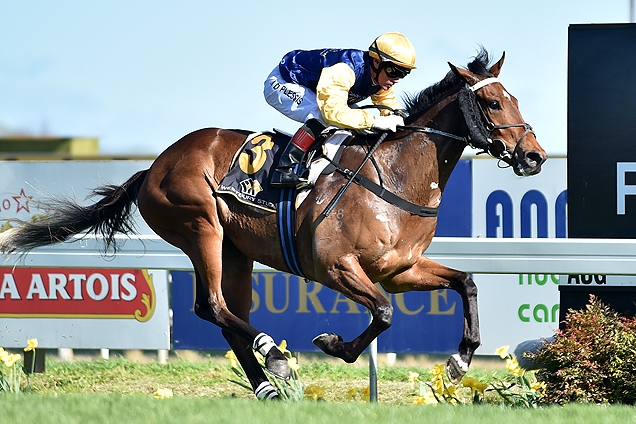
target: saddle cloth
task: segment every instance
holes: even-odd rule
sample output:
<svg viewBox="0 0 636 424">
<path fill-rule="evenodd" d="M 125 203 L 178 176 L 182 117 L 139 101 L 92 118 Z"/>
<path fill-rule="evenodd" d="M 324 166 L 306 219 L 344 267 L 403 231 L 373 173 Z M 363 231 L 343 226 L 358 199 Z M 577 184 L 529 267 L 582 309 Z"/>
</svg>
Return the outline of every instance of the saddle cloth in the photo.
<svg viewBox="0 0 636 424">
<path fill-rule="evenodd" d="M 270 178 L 281 155 L 291 136 L 277 131 L 272 132 L 262 132 L 251 134 L 234 156 L 228 172 L 216 190 L 217 193 L 226 193 L 232 195 L 241 202 L 269 212 L 276 212 L 281 196 L 281 189 L 270 186 Z M 351 136 L 351 132 L 344 130 L 336 130 L 322 144 L 322 155 L 314 155 L 315 160 L 311 159 L 308 170 L 304 168 L 296 171 L 303 173 L 314 184 L 330 162 L 325 157 L 333 159 L 344 142 Z M 295 209 L 299 207 L 305 199 L 310 190 L 306 189 L 299 192 L 293 189 Z"/>
</svg>

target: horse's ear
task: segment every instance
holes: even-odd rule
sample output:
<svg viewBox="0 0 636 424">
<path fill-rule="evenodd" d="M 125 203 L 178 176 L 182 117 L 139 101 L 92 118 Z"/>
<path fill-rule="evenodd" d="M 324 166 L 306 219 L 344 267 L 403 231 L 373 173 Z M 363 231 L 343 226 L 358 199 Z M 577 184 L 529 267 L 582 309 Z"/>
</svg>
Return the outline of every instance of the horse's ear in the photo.
<svg viewBox="0 0 636 424">
<path fill-rule="evenodd" d="M 500 60 L 492 66 L 489 70 L 489 71 L 494 77 L 498 76 L 501 70 L 505 57 L 505 51 L 504 51 Z"/>
<path fill-rule="evenodd" d="M 448 62 L 449 65 L 454 74 L 463 80 L 469 85 L 473 85 L 479 82 L 479 78 L 478 78 L 471 72 L 465 69 L 461 68 L 459 68 Z"/>
</svg>

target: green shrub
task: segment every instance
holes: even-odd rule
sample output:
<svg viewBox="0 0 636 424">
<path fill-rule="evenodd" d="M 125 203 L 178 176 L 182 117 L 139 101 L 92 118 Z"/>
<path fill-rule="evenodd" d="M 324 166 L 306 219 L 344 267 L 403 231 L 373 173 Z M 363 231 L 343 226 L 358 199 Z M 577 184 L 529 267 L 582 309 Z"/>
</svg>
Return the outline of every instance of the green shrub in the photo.
<svg viewBox="0 0 636 424">
<path fill-rule="evenodd" d="M 613 403 L 636 404 L 636 318 L 629 319 L 620 315 L 605 305 L 595 296 L 591 295 L 589 304 L 581 311 L 570 310 L 565 321 L 565 330 L 556 332 L 554 341 L 545 344 L 539 352 L 530 356 L 545 367 L 537 373 L 538 379 L 546 384 L 543 398 L 546 402 L 563 404 L 571 402 Z"/>
</svg>

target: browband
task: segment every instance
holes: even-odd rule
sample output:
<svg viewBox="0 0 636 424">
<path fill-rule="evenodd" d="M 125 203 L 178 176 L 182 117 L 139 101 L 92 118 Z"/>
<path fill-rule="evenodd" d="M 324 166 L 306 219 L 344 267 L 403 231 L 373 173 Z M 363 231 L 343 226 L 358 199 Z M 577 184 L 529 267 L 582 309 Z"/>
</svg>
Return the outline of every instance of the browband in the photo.
<svg viewBox="0 0 636 424">
<path fill-rule="evenodd" d="M 474 92 L 487 85 L 494 83 L 499 83 L 500 81 L 495 77 L 490 77 L 492 78 L 488 78 L 484 79 L 473 85 L 467 87 L 473 92 Z"/>
</svg>

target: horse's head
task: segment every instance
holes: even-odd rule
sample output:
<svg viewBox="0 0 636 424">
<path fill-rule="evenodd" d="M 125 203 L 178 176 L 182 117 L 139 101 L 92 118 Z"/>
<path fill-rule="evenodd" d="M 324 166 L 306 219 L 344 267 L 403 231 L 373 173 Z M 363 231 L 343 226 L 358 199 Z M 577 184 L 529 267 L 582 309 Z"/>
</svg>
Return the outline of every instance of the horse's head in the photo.
<svg viewBox="0 0 636 424">
<path fill-rule="evenodd" d="M 541 166 L 547 157 L 546 153 L 538 143 L 534 132 L 529 124 L 525 123 L 518 108 L 517 99 L 509 93 L 497 79 L 504 61 L 505 53 L 499 61 L 487 70 L 477 73 L 466 69 L 458 68 L 449 63 L 453 72 L 468 85 L 458 93 L 458 99 L 467 124 L 472 145 L 485 151 L 511 166 L 517 175 L 533 175 L 540 172 Z"/>
</svg>

